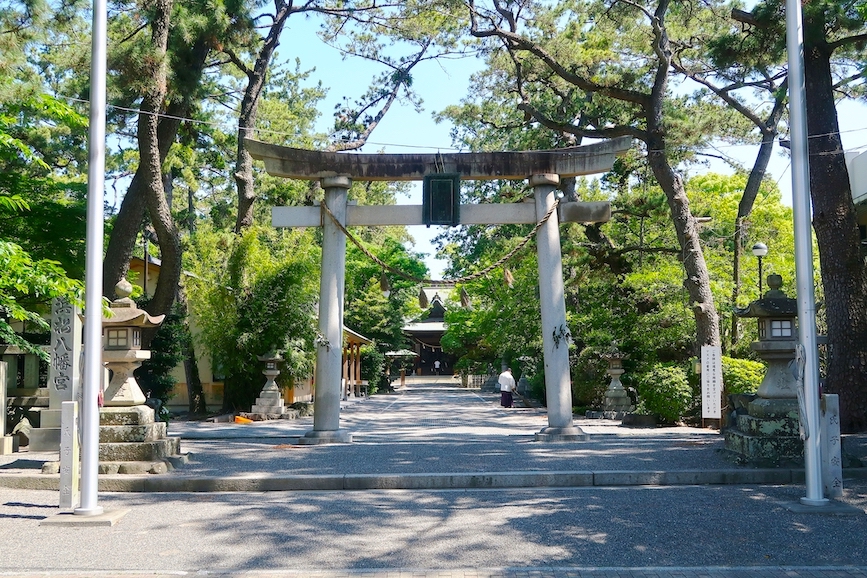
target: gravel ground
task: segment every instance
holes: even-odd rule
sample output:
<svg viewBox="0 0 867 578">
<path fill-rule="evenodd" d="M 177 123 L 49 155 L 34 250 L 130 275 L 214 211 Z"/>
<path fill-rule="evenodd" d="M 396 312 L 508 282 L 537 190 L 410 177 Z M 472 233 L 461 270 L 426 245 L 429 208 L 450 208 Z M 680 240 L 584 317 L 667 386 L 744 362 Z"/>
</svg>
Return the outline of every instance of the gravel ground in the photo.
<svg viewBox="0 0 867 578">
<path fill-rule="evenodd" d="M 57 491 L 0 490 L 0 575 L 55 576 L 216 574 L 223 576 L 296 576 L 531 577 L 661 578 L 691 576 L 834 577 L 867 575 L 867 480 L 847 478 L 842 503 L 852 507 L 848 516 L 793 511 L 805 489 L 799 485 L 539 488 L 498 490 L 381 491 L 307 491 L 252 493 L 101 493 L 98 504 L 109 510 L 129 510 L 114 527 L 40 526 L 40 521 L 57 514 Z M 500 409 L 493 396 L 439 387 L 347 403 L 341 414 L 341 426 L 354 433 L 353 444 L 296 447 L 291 442 L 313 426 L 310 418 L 243 425 L 191 422 L 171 424 L 170 430 L 183 438 L 182 448 L 193 453 L 191 463 L 167 476 L 238 476 L 349 473 L 403 473 L 497 471 L 627 470 L 652 471 L 729 469 L 736 467 L 721 454 L 722 440 L 716 431 L 692 428 L 629 429 L 605 420 L 575 420 L 590 436 L 587 441 L 549 444 L 531 441 L 547 420 L 541 409 Z M 32 472 L 57 454 L 20 454 L 0 457 L 0 472 Z M 862 436 L 847 439 L 847 449 L 867 459 L 867 442 Z"/>
<path fill-rule="evenodd" d="M 55 493 L 4 490 L 0 510 L 0 571 L 115 570 L 213 572 L 288 569 L 316 569 L 549 567 L 832 566 L 864 565 L 867 560 L 867 484 L 859 480 L 848 487 L 843 501 L 860 509 L 858 514 L 841 516 L 795 513 L 786 508 L 803 494 L 796 486 L 727 486 L 440 491 L 298 492 L 191 494 L 102 494 L 100 504 L 106 508 L 129 508 L 129 513 L 113 528 L 72 528 L 39 526 L 40 519 L 55 513 Z"/>
</svg>

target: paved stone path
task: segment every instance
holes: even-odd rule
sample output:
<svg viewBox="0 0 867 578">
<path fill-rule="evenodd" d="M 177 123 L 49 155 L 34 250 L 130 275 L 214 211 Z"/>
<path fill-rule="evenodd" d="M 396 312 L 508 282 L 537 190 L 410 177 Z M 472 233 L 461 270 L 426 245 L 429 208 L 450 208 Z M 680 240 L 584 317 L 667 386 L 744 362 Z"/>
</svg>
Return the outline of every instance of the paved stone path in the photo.
<svg viewBox="0 0 867 578">
<path fill-rule="evenodd" d="M 237 576 L 260 578 L 500 578 L 678 578 L 682 577 L 827 578 L 867 576 L 867 480 L 849 476 L 842 502 L 851 507 L 850 515 L 821 515 L 791 509 L 805 491 L 800 484 L 628 485 L 431 490 L 205 492 L 100 493 L 99 503 L 108 510 L 129 510 L 115 526 L 99 528 L 40 525 L 57 515 L 57 492 L 0 487 L 0 576 L 102 577 Z M 499 409 L 495 395 L 454 389 L 449 381 L 414 383 L 398 394 L 347 403 L 340 424 L 355 434 L 354 444 L 297 448 L 290 442 L 310 427 L 310 419 L 237 426 L 233 424 L 173 423 L 170 429 L 183 436 L 182 446 L 194 453 L 190 466 L 164 476 L 168 480 L 261 480 L 271 476 L 306 476 L 318 482 L 323 474 L 370 476 L 406 472 L 424 478 L 448 472 L 505 473 L 588 469 L 599 473 L 622 467 L 620 480 L 656 472 L 711 471 L 735 468 L 719 453 L 719 435 L 712 431 L 684 428 L 645 430 L 622 428 L 612 422 L 580 422 L 592 437 L 586 442 L 544 444 L 530 441 L 545 423 L 544 412 L 532 409 Z M 28 475 L 20 460 L 37 465 L 42 456 L 23 454 L 0 462 L 0 472 L 8 478 Z"/>
</svg>

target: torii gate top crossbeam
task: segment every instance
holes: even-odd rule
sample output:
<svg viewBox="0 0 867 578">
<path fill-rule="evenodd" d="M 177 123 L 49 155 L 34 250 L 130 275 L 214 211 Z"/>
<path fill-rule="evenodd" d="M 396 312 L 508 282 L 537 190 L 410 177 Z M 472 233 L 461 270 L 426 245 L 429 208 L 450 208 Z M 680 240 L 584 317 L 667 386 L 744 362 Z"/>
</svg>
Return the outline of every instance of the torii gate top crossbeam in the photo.
<svg viewBox="0 0 867 578">
<path fill-rule="evenodd" d="M 624 154 L 631 147 L 632 137 L 622 137 L 584 146 L 540 151 L 428 154 L 368 154 L 315 151 L 274 145 L 250 139 L 245 139 L 247 149 L 253 158 L 264 161 L 267 172 L 274 176 L 304 180 L 318 179 L 337 176 L 348 176 L 355 181 L 403 181 L 422 180 L 425 175 L 440 172 L 458 174 L 465 180 L 521 179 L 540 174 L 555 174 L 564 177 L 588 175 L 608 171 L 617 156 Z"/>
</svg>

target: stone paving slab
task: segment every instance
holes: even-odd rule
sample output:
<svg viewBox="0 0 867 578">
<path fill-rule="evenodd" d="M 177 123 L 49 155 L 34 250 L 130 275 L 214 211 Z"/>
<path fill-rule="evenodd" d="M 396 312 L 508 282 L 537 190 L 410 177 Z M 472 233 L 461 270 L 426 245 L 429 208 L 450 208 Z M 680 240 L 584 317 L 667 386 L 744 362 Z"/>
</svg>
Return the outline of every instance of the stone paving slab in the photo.
<svg viewBox="0 0 867 578">
<path fill-rule="evenodd" d="M 575 418 L 575 423 L 589 435 L 586 441 L 547 443 L 534 441 L 534 435 L 548 423 L 544 408 L 500 408 L 497 394 L 461 389 L 446 378 L 427 378 L 423 381 L 411 380 L 409 386 L 394 394 L 342 401 L 341 428 L 353 433 L 353 443 L 306 446 L 294 443 L 312 427 L 312 417 L 251 423 L 171 422 L 168 433 L 181 439 L 181 451 L 190 453 L 187 464 L 165 475 L 100 475 L 100 491 L 163 492 L 322 490 L 482 488 L 486 487 L 556 487 L 711 484 L 802 483 L 804 470 L 796 468 L 760 469 L 736 465 L 725 453 L 723 439 L 716 430 L 690 427 L 640 428 L 622 427 L 618 421 Z M 0 487 L 42 489 L 58 488 L 58 479 L 39 473 L 44 462 L 57 460 L 57 454 L 24 452 L 0 458 Z M 847 438 L 846 448 L 867 462 L 867 435 Z M 845 479 L 867 477 L 867 468 L 845 470 Z"/>
<path fill-rule="evenodd" d="M 0 574 L 21 576 L 208 575 L 227 576 L 394 576 L 410 570 L 420 577 L 451 576 L 532 576 L 555 577 L 582 575 L 609 578 L 620 576 L 751 576 L 776 578 L 786 576 L 863 576 L 867 550 L 867 482 L 859 481 L 847 489 L 843 500 L 860 511 L 855 515 L 833 516 L 791 511 L 787 506 L 797 501 L 803 490 L 794 486 L 713 486 L 421 491 L 415 490 L 379 490 L 360 492 L 275 492 L 180 494 L 101 493 L 99 505 L 109 511 L 128 509 L 128 513 L 112 527 L 82 528 L 44 525 L 42 521 L 57 516 L 57 493 L 27 490 L 1 490 L 0 500 Z"/>
</svg>

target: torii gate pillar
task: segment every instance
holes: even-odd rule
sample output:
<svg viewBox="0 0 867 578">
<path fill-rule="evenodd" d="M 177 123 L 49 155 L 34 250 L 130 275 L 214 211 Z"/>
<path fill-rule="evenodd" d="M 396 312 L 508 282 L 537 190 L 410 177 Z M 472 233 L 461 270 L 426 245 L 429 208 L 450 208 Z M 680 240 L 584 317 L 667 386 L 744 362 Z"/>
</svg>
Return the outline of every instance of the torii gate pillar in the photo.
<svg viewBox="0 0 867 578">
<path fill-rule="evenodd" d="M 346 236 L 331 219 L 323 219 L 322 259 L 319 307 L 319 317 L 316 359 L 314 401 L 314 426 L 297 443 L 308 445 L 347 442 L 352 442 L 352 433 L 339 429 L 340 402 L 342 391 L 342 363 L 343 339 L 342 328 L 344 307 Z M 320 183 L 325 190 L 325 202 L 338 222 L 346 225 L 347 193 L 353 182 L 346 175 L 322 178 Z"/>
<path fill-rule="evenodd" d="M 558 217 L 555 211 L 536 233 L 538 257 L 539 289 L 547 408 L 548 412 L 548 425 L 535 435 L 536 441 L 565 441 L 586 439 L 584 432 L 573 424 L 570 369 L 568 355 L 570 336 L 566 319 L 565 298 Z M 557 174 L 532 175 L 528 181 L 534 191 L 536 215 L 546 215 L 555 202 L 555 190 L 560 180 Z"/>
</svg>

